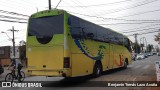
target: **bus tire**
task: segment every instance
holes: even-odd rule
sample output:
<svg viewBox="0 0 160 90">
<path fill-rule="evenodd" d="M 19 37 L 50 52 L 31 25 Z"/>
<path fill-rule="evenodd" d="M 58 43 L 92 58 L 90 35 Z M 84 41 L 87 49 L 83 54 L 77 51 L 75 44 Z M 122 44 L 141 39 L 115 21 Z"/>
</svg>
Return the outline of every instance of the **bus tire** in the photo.
<svg viewBox="0 0 160 90">
<path fill-rule="evenodd" d="M 93 77 L 99 77 L 102 73 L 102 66 L 100 62 L 96 62 L 93 69 Z"/>
<path fill-rule="evenodd" d="M 123 68 L 126 69 L 127 69 L 128 62 L 127 58 L 124 63 L 124 64 Z"/>
</svg>

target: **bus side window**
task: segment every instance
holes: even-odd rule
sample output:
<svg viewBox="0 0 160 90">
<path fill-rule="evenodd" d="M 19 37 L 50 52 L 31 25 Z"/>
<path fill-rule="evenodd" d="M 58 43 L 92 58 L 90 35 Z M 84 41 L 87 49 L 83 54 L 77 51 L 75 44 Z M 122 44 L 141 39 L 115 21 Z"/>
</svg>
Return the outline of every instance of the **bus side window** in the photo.
<svg viewBox="0 0 160 90">
<path fill-rule="evenodd" d="M 122 45 L 123 45 L 123 37 L 119 37 L 119 44 Z"/>
<path fill-rule="evenodd" d="M 85 39 L 85 31 L 84 33 L 83 28 L 79 27 L 71 27 L 71 34 L 73 38 L 78 39 Z"/>
<path fill-rule="evenodd" d="M 87 33 L 87 38 L 89 39 L 93 39 L 94 35 L 93 33 Z"/>
<path fill-rule="evenodd" d="M 70 31 L 72 38 L 76 39 L 80 39 L 84 37 L 83 36 L 82 27 L 80 27 L 79 20 L 78 18 L 74 16 L 70 16 L 68 19 L 68 24 L 70 27 Z"/>
<path fill-rule="evenodd" d="M 131 52 L 132 51 L 131 46 L 129 39 L 125 38 L 124 40 L 124 44 L 127 49 Z"/>
</svg>

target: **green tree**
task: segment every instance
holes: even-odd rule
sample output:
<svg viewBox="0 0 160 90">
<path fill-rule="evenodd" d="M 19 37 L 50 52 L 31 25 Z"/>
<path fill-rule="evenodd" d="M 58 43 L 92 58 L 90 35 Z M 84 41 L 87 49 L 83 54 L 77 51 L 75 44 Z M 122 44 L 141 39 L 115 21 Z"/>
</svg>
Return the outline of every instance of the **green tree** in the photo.
<svg viewBox="0 0 160 90">
<path fill-rule="evenodd" d="M 153 49 L 153 45 L 152 44 L 148 44 L 147 47 L 147 52 L 151 52 Z"/>
<path fill-rule="evenodd" d="M 140 53 L 140 49 L 141 49 L 140 45 L 137 43 L 133 43 L 133 48 L 135 53 Z"/>
<path fill-rule="evenodd" d="M 159 45 L 160 43 L 160 33 L 157 34 L 159 35 L 155 35 L 155 41 L 157 41 Z"/>
<path fill-rule="evenodd" d="M 156 52 L 160 52 L 160 49 L 158 45 L 155 46 Z"/>
</svg>

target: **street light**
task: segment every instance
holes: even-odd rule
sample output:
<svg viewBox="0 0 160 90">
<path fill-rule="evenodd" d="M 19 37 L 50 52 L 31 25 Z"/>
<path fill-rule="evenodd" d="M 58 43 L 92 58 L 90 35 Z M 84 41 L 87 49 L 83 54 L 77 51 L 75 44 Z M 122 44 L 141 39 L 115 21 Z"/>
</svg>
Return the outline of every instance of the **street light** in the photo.
<svg viewBox="0 0 160 90">
<path fill-rule="evenodd" d="M 14 41 L 9 37 L 9 35 L 7 33 L 2 31 L 1 33 L 5 33 L 9 39 L 10 40 Z"/>
<path fill-rule="evenodd" d="M 2 31 L 1 33 L 5 33 L 10 40 L 12 40 L 13 46 L 13 53 L 15 59 L 15 47 L 14 42 L 15 44 L 14 39 L 10 38 L 8 34 L 7 33 Z"/>
</svg>

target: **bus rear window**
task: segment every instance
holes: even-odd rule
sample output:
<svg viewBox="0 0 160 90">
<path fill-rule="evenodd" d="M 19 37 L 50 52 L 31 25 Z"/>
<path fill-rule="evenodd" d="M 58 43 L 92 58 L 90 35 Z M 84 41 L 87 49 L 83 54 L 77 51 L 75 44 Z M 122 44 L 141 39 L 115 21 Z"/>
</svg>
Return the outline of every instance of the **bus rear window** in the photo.
<svg viewBox="0 0 160 90">
<path fill-rule="evenodd" d="M 63 14 L 56 16 L 52 16 L 37 18 L 30 18 L 29 27 L 28 36 L 36 36 L 38 38 L 42 38 L 47 37 L 47 38 L 51 37 L 55 34 L 63 34 L 64 30 L 63 32 L 64 28 L 63 30 L 64 26 L 64 15 Z"/>
</svg>

